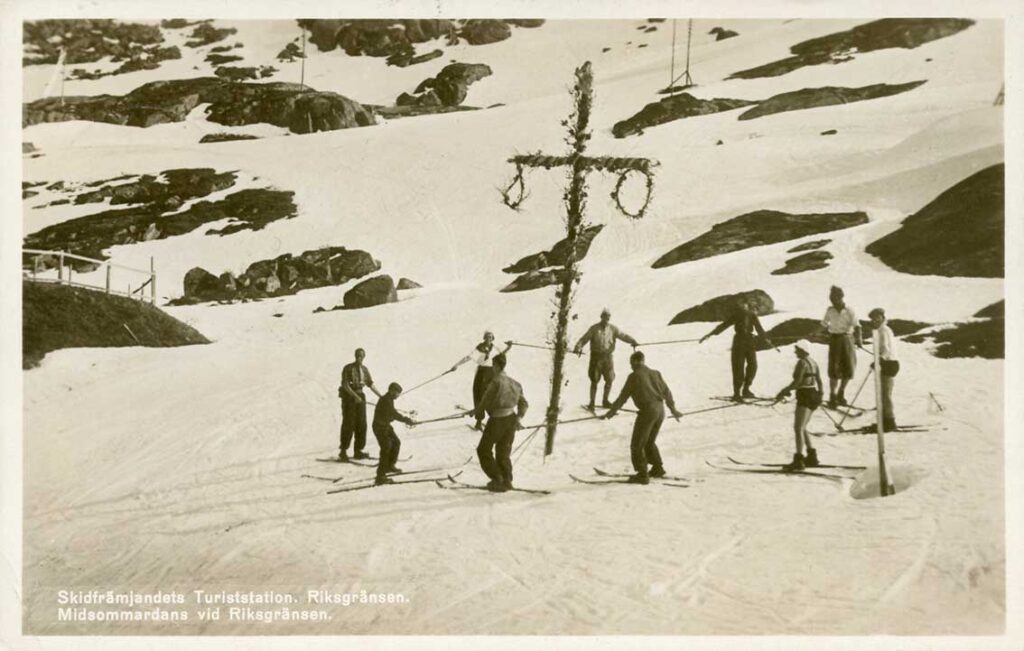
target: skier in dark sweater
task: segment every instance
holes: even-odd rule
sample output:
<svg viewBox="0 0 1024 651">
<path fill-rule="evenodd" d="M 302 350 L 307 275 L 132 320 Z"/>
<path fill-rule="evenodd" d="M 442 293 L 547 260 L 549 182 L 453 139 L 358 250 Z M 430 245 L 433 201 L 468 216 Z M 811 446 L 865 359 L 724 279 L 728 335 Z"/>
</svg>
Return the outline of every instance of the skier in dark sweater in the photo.
<svg viewBox="0 0 1024 651">
<path fill-rule="evenodd" d="M 417 425 L 416 421 L 401 414 L 394 406 L 394 401 L 402 394 L 402 387 L 397 383 L 392 382 L 389 386 L 388 391 L 380 397 L 375 408 L 372 424 L 372 430 L 378 442 L 380 449 L 376 480 L 376 484 L 392 483 L 391 479 L 386 476 L 390 473 L 400 473 L 401 469 L 395 465 L 398 459 L 401 443 L 391 424 L 395 419 L 411 427 Z"/>
<path fill-rule="evenodd" d="M 731 361 L 733 385 L 733 400 L 740 401 L 745 398 L 755 398 L 750 388 L 758 370 L 756 351 L 757 339 L 754 334 L 755 329 L 759 337 L 766 337 L 765 332 L 748 299 L 740 299 L 732 315 L 699 340 L 702 344 L 709 338 L 725 331 L 730 326 L 734 326 L 734 333 L 731 352 Z"/>
<path fill-rule="evenodd" d="M 632 372 L 628 377 L 618 398 L 612 405 L 604 418 L 611 419 L 628 399 L 632 398 L 638 412 L 634 425 L 631 443 L 631 458 L 636 474 L 630 477 L 630 483 L 649 484 L 649 477 L 662 477 L 666 475 L 656 440 L 665 416 L 666 402 L 673 417 L 678 420 L 682 415 L 676 408 L 672 394 L 659 372 L 646 366 L 644 353 L 637 351 L 630 356 Z"/>
</svg>

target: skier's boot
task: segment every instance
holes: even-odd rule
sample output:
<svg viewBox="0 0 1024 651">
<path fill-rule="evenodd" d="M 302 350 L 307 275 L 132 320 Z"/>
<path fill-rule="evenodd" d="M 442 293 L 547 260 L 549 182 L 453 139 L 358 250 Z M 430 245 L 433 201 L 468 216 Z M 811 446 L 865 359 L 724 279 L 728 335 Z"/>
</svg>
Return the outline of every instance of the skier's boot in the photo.
<svg viewBox="0 0 1024 651">
<path fill-rule="evenodd" d="M 491 479 L 486 485 L 486 489 L 492 492 L 503 492 L 503 482 L 496 480 Z"/>
<path fill-rule="evenodd" d="M 368 459 L 370 455 L 362 451 L 356 451 L 352 456 L 353 459 L 361 460 L 362 459 Z"/>
<path fill-rule="evenodd" d="M 595 406 L 596 405 L 592 402 L 588 404 L 586 408 L 588 411 L 593 413 L 596 409 Z"/>
<path fill-rule="evenodd" d="M 659 478 L 664 477 L 666 473 L 665 469 L 661 466 L 653 466 L 649 472 L 649 477 L 655 478 Z"/>
<path fill-rule="evenodd" d="M 386 470 L 386 474 L 402 474 L 403 470 L 397 466 L 393 466 Z"/>
<path fill-rule="evenodd" d="M 734 402 L 740 403 L 738 402 L 743 402 L 743 396 L 739 393 L 734 393 L 730 399 Z"/>
<path fill-rule="evenodd" d="M 628 483 L 638 484 L 645 485 L 649 484 L 649 478 L 647 475 L 643 475 L 639 474 L 632 475 L 627 479 Z"/>
<path fill-rule="evenodd" d="M 817 453 L 815 448 L 808 448 L 804 463 L 805 466 L 810 468 L 817 467 L 819 464 Z"/>
<path fill-rule="evenodd" d="M 748 399 L 752 399 L 756 398 L 755 394 L 751 391 L 749 387 L 744 387 L 742 393 L 742 397 Z"/>
<path fill-rule="evenodd" d="M 375 481 L 375 485 L 393 484 L 394 480 L 386 476 L 378 476 Z"/>
<path fill-rule="evenodd" d="M 827 403 L 827 406 L 832 409 L 837 408 L 838 404 L 837 397 L 833 393 L 830 397 Z"/>
<path fill-rule="evenodd" d="M 897 431 L 898 427 L 894 419 L 883 418 L 883 432 L 890 432 Z"/>
<path fill-rule="evenodd" d="M 341 462 L 348 462 L 349 458 L 346 452 L 343 451 L 338 454 L 338 461 Z"/>
<path fill-rule="evenodd" d="M 795 452 L 792 462 L 782 467 L 783 472 L 798 472 L 802 471 L 806 468 L 804 456 Z"/>
<path fill-rule="evenodd" d="M 836 401 L 839 406 L 847 406 L 848 404 L 845 397 L 841 392 L 837 397 Z"/>
</svg>

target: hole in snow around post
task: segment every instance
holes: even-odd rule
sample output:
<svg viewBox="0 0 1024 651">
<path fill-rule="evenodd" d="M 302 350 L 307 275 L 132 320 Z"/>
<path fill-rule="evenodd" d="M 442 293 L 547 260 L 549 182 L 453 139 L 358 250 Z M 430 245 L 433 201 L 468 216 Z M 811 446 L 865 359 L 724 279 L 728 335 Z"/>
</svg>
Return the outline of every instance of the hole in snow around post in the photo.
<svg viewBox="0 0 1024 651">
<path fill-rule="evenodd" d="M 925 470 L 906 465 L 891 465 L 887 466 L 889 481 L 895 492 L 891 494 L 898 494 L 910 488 L 924 478 L 928 474 Z M 878 470 L 878 466 L 872 466 L 861 473 L 852 485 L 848 494 L 855 499 L 868 499 L 881 497 Z"/>
</svg>

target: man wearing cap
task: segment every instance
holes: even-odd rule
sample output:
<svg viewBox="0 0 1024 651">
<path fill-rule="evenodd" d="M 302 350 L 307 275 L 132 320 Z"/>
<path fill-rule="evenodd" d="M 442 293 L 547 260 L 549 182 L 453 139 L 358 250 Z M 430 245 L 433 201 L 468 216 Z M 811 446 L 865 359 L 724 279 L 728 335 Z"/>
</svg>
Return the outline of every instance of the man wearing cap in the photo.
<svg viewBox="0 0 1024 651">
<path fill-rule="evenodd" d="M 374 411 L 372 429 L 380 448 L 376 479 L 377 484 L 393 483 L 391 479 L 386 476 L 390 473 L 400 473 L 401 471 L 396 465 L 399 454 L 401 443 L 391 424 L 395 419 L 411 427 L 416 425 L 415 421 L 401 414 L 394 406 L 394 401 L 402 394 L 402 388 L 398 383 L 392 382 L 384 395 L 380 397 Z"/>
<path fill-rule="evenodd" d="M 820 324 L 827 333 L 829 343 L 828 370 L 830 393 L 829 406 L 833 408 L 839 405 L 846 405 L 845 390 L 856 369 L 856 352 L 854 346 L 861 346 L 861 329 L 854 311 L 845 304 L 843 289 L 833 285 L 830 290 L 830 304 Z"/>
<path fill-rule="evenodd" d="M 872 326 L 878 333 L 880 367 L 879 371 L 882 388 L 882 396 L 881 413 L 884 432 L 894 431 L 897 427 L 895 419 L 892 396 L 894 387 L 894 378 L 898 374 L 900 367 L 895 348 L 895 339 L 892 331 L 887 324 L 887 318 L 883 308 L 877 307 L 869 313 Z"/>
<path fill-rule="evenodd" d="M 369 457 L 363 450 L 366 443 L 366 405 L 364 387 L 368 387 L 379 399 L 381 395 L 375 387 L 369 371 L 363 364 L 365 357 L 365 350 L 359 347 L 355 352 L 355 361 L 344 366 L 341 375 L 341 381 L 339 389 L 339 396 L 342 400 L 342 423 L 341 427 L 339 461 L 348 461 L 347 449 L 354 437 L 353 459 L 364 459 Z"/>
<path fill-rule="evenodd" d="M 621 340 L 636 348 L 638 344 L 635 339 L 610 323 L 611 312 L 606 308 L 601 311 L 600 321 L 592 325 L 574 347 L 574 352 L 579 356 L 582 352 L 583 346 L 589 342 L 590 346 L 590 361 L 588 371 L 590 382 L 590 388 L 588 409 L 594 411 L 597 388 L 599 382 L 602 378 L 604 382 L 602 406 L 607 407 L 611 406 L 610 396 L 612 384 L 615 377 L 613 357 L 616 341 Z"/>
<path fill-rule="evenodd" d="M 630 356 L 631 371 L 619 396 L 603 418 L 611 419 L 628 399 L 632 398 L 638 412 L 635 420 L 631 441 L 631 460 L 636 473 L 628 479 L 630 483 L 649 484 L 649 477 L 662 477 L 666 474 L 656 440 L 665 416 L 666 402 L 673 417 L 678 419 L 683 415 L 676 409 L 672 393 L 659 372 L 646 366 L 644 353 L 637 351 Z"/>
<path fill-rule="evenodd" d="M 477 450 L 478 458 L 482 469 L 490 480 L 487 485 L 488 491 L 501 492 L 513 489 L 513 471 L 511 454 L 516 432 L 521 426 L 521 422 L 528 409 L 528 403 L 523 394 L 521 385 L 504 373 L 507 361 L 505 354 L 498 354 L 493 359 L 494 374 L 475 412 L 478 421 L 482 421 L 485 411 L 489 416 Z"/>
</svg>

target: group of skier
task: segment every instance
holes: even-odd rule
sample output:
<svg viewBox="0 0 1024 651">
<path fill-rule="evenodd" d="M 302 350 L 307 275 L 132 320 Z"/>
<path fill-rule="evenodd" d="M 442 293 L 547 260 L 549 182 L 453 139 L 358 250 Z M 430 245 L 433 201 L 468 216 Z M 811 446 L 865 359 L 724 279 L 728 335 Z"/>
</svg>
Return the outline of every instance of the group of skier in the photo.
<svg viewBox="0 0 1024 651">
<path fill-rule="evenodd" d="M 593 324 L 572 348 L 578 356 L 589 343 L 589 411 L 595 412 L 598 385 L 603 381 L 602 407 L 608 410 L 601 418 L 611 419 L 632 399 L 636 413 L 630 445 L 631 460 L 635 473 L 627 481 L 644 485 L 666 473 L 656 440 L 667 411 L 677 420 L 682 416 L 661 373 L 649 367 L 638 341 L 611 323 L 611 312 L 604 308 L 597 323 Z M 520 384 L 505 373 L 512 340 L 499 353 L 493 332 L 487 331 L 478 345 L 446 372 L 450 373 L 471 360 L 477 365 L 472 387 L 473 409 L 465 412 L 474 414 L 477 430 L 483 430 L 476 454 L 482 469 L 489 479 L 488 489 L 499 493 L 513 488 L 512 445 L 529 406 Z M 402 394 L 402 387 L 394 382 L 383 395 L 376 389 L 368 369 L 364 366 L 365 352 L 357 348 L 354 361 L 343 368 L 341 376 L 342 421 L 339 460 L 348 461 L 348 446 L 354 442 L 352 459 L 365 459 L 366 403 L 364 388 L 369 388 L 378 398 L 371 427 L 380 447 L 376 483 L 391 483 L 389 475 L 401 472 L 396 465 L 401 443 L 391 424 L 395 419 L 414 427 L 418 422 L 396 410 L 393 402 Z M 828 339 L 829 409 L 848 407 L 845 391 L 856 370 L 856 349 L 862 347 L 861 327 L 853 310 L 845 304 L 843 289 L 833 286 L 829 293 L 830 304 L 819 326 Z M 804 338 L 792 345 L 796 359 L 791 382 L 774 396 L 775 403 L 796 392 L 796 406 L 794 416 L 795 454 L 786 470 L 797 471 L 818 465 L 818 457 L 806 429 L 812 413 L 823 404 L 824 388 L 820 370 L 811 355 L 811 344 Z M 756 396 L 751 389 L 757 372 L 758 340 L 774 348 L 749 300 L 739 298 L 731 315 L 698 341 L 702 343 L 732 326 L 734 330 L 731 354 L 733 401 L 773 400 Z M 879 331 L 879 354 L 881 361 L 883 428 L 888 432 L 896 428 L 892 402 L 894 379 L 899 370 L 893 335 L 882 307 L 870 311 L 872 327 Z M 631 370 L 616 400 L 611 401 L 611 389 L 615 379 L 614 354 L 617 341 L 623 341 L 635 348 L 630 357 Z"/>
</svg>

